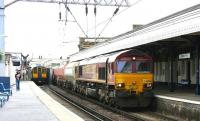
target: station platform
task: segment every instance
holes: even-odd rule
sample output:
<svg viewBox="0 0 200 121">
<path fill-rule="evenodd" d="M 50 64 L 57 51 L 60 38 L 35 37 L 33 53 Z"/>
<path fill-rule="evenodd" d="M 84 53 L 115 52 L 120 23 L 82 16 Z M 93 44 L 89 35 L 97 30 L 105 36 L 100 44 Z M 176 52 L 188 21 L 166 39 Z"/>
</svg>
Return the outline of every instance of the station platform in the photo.
<svg viewBox="0 0 200 121">
<path fill-rule="evenodd" d="M 164 98 L 174 100 L 179 100 L 179 101 L 191 103 L 195 104 L 199 104 L 200 106 L 200 95 L 195 95 L 195 90 L 193 89 L 181 88 L 183 89 L 178 89 L 172 92 L 169 91 L 169 89 L 158 89 L 154 90 L 154 93 L 156 97 Z"/>
<path fill-rule="evenodd" d="M 13 94 L 5 104 L 1 109 L 0 107 L 0 120 L 3 121 L 83 121 L 83 119 L 78 116 L 74 113 L 69 110 L 56 101 L 48 95 L 38 87 L 31 81 L 21 81 L 20 86 L 20 91 L 16 91 L 15 86 L 12 87 L 13 93 Z"/>
<path fill-rule="evenodd" d="M 153 102 L 153 107 L 156 111 L 165 115 L 176 117 L 180 120 L 184 120 L 189 121 L 193 120 L 196 121 L 200 121 L 200 97 L 199 95 L 195 95 L 194 91 L 196 90 L 192 89 L 186 89 L 188 88 L 177 89 L 173 92 L 170 92 L 169 89 L 161 88 L 163 89 L 155 89 L 154 92 L 155 96 L 155 100 Z"/>
</svg>

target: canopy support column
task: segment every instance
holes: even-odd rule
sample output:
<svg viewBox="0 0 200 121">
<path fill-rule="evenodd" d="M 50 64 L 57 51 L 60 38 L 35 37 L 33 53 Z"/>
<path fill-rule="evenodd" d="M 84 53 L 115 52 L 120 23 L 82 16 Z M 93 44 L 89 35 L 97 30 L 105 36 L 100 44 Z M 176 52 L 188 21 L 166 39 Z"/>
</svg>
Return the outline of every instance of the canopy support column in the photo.
<svg viewBox="0 0 200 121">
<path fill-rule="evenodd" d="M 200 91 L 199 80 L 199 44 L 200 43 L 196 44 L 196 88 L 195 93 L 196 95 L 200 95 Z"/>
</svg>

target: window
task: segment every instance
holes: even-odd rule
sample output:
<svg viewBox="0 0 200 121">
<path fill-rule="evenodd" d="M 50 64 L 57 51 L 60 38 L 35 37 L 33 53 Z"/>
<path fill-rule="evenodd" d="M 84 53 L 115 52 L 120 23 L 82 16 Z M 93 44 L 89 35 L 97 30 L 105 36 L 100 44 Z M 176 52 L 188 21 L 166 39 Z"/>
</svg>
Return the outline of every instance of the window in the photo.
<svg viewBox="0 0 200 121">
<path fill-rule="evenodd" d="M 37 73 L 37 68 L 34 68 L 33 71 L 35 73 Z"/>
<path fill-rule="evenodd" d="M 42 73 L 46 73 L 46 69 L 44 67 L 42 70 Z"/>
<path fill-rule="evenodd" d="M 75 67 L 75 73 L 76 75 L 78 71 L 78 67 Z"/>
<path fill-rule="evenodd" d="M 82 66 L 79 66 L 79 77 L 82 76 Z"/>
<path fill-rule="evenodd" d="M 111 68 L 110 68 L 112 73 L 113 75 L 115 71 L 114 70 L 114 63 L 111 63 Z"/>
<path fill-rule="evenodd" d="M 102 67 L 98 68 L 98 78 L 102 80 L 105 80 L 106 78 L 106 68 L 105 67 Z"/>
<path fill-rule="evenodd" d="M 20 66 L 20 62 L 14 62 L 13 60 L 13 66 Z"/>
<path fill-rule="evenodd" d="M 117 72 L 120 73 L 132 73 L 132 62 L 130 61 L 118 61 L 117 64 Z"/>
<path fill-rule="evenodd" d="M 137 61 L 136 64 L 136 72 L 141 73 L 151 72 L 152 70 L 152 62 L 148 61 Z"/>
<path fill-rule="evenodd" d="M 13 56 L 11 57 L 12 59 L 13 66 L 20 66 L 20 58 L 16 56 Z"/>
</svg>

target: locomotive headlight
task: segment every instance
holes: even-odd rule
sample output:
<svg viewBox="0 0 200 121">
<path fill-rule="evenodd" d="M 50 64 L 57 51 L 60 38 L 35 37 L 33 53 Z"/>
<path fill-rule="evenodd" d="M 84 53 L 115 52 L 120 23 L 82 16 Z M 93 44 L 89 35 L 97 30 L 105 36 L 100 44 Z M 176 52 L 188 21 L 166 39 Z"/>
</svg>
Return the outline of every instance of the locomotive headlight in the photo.
<svg viewBox="0 0 200 121">
<path fill-rule="evenodd" d="M 144 86 L 144 87 L 149 88 L 153 87 L 152 86 L 152 81 L 150 80 L 145 80 L 147 79 L 143 80 Z"/>
<path fill-rule="evenodd" d="M 117 82 L 116 87 L 120 88 L 124 87 L 124 83 L 118 83 Z"/>
<path fill-rule="evenodd" d="M 132 84 L 135 85 L 136 83 L 135 79 L 134 81 L 133 79 Z"/>
<path fill-rule="evenodd" d="M 145 86 L 148 87 L 152 87 L 152 85 L 153 84 L 149 83 Z"/>
</svg>

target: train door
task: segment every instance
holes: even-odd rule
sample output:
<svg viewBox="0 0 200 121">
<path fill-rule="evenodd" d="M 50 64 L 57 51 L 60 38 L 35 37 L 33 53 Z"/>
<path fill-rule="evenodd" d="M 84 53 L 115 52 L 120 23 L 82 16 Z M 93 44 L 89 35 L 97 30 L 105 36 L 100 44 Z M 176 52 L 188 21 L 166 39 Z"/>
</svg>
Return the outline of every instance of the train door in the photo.
<svg viewBox="0 0 200 121">
<path fill-rule="evenodd" d="M 42 68 L 40 67 L 38 67 L 38 78 L 41 79 L 42 77 Z"/>
</svg>

